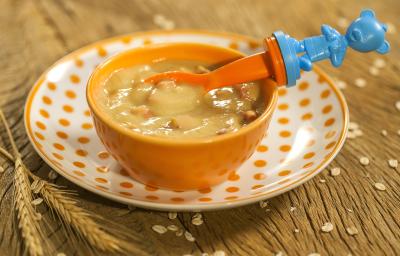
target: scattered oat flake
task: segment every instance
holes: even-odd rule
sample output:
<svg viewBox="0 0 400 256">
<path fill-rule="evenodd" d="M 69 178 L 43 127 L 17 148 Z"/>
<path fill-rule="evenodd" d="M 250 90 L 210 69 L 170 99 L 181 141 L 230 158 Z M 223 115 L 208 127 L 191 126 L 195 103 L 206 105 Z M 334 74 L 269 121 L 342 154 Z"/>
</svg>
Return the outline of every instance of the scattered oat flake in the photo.
<svg viewBox="0 0 400 256">
<path fill-rule="evenodd" d="M 369 165 L 370 162 L 368 158 L 366 157 L 361 157 L 359 160 L 360 163 L 365 166 Z"/>
<path fill-rule="evenodd" d="M 261 208 L 263 208 L 267 207 L 269 202 L 267 201 L 260 201 L 259 204 Z"/>
<path fill-rule="evenodd" d="M 294 229 L 294 233 L 299 233 L 301 231 L 298 229 Z"/>
<path fill-rule="evenodd" d="M 43 201 L 43 199 L 39 197 L 39 198 L 34 199 L 31 203 L 31 204 L 36 206 L 42 203 Z"/>
<path fill-rule="evenodd" d="M 388 165 L 392 168 L 396 169 L 398 166 L 398 160 L 394 159 L 389 159 L 388 161 Z"/>
<path fill-rule="evenodd" d="M 275 256 L 283 256 L 283 252 L 280 251 L 276 253 Z"/>
<path fill-rule="evenodd" d="M 308 256 L 320 256 L 320 254 L 318 253 L 312 253 L 308 254 Z"/>
<path fill-rule="evenodd" d="M 224 256 L 227 254 L 225 252 L 221 250 L 218 250 L 216 251 L 211 255 L 216 256 Z"/>
<path fill-rule="evenodd" d="M 290 212 L 292 212 L 296 210 L 297 208 L 292 206 L 291 208 L 290 206 Z"/>
<path fill-rule="evenodd" d="M 55 171 L 51 170 L 48 175 L 48 178 L 51 180 L 55 180 L 58 176 L 58 175 Z"/>
<path fill-rule="evenodd" d="M 200 226 L 202 223 L 203 225 L 203 219 L 201 218 L 193 218 L 191 222 L 192 222 L 193 225 Z"/>
<path fill-rule="evenodd" d="M 396 101 L 395 105 L 396 109 L 400 111 L 400 100 L 398 101 Z"/>
<path fill-rule="evenodd" d="M 351 213 L 353 212 L 353 210 L 349 208 L 346 209 L 346 210 Z"/>
<path fill-rule="evenodd" d="M 179 228 L 175 225 L 168 225 L 167 228 L 168 230 L 173 231 L 174 231 L 174 232 L 179 230 Z"/>
<path fill-rule="evenodd" d="M 36 221 L 37 220 L 41 220 L 42 218 L 42 214 L 40 213 L 36 213 L 35 216 Z"/>
<path fill-rule="evenodd" d="M 66 256 L 66 254 L 61 252 L 59 253 L 57 253 L 56 256 Z"/>
<path fill-rule="evenodd" d="M 345 89 L 347 87 L 347 83 L 346 82 L 341 80 L 337 80 L 337 85 L 339 89 Z"/>
<path fill-rule="evenodd" d="M 165 226 L 159 225 L 153 225 L 152 228 L 152 230 L 160 234 L 163 234 L 167 232 L 168 231 L 167 228 L 163 227 Z"/>
<path fill-rule="evenodd" d="M 320 179 L 319 182 L 322 183 L 326 183 L 326 180 L 324 179 Z"/>
<path fill-rule="evenodd" d="M 371 67 L 369 67 L 369 73 L 374 76 L 378 76 L 380 72 L 378 68 L 373 66 Z"/>
<path fill-rule="evenodd" d="M 353 130 L 355 131 L 353 132 L 356 137 L 362 136 L 363 134 L 362 130 L 358 129 L 357 130 Z"/>
<path fill-rule="evenodd" d="M 400 137 L 400 130 L 398 130 L 397 133 Z"/>
<path fill-rule="evenodd" d="M 389 133 L 385 130 L 382 130 L 381 133 L 382 136 L 387 136 L 388 134 Z"/>
<path fill-rule="evenodd" d="M 182 236 L 184 232 L 182 229 L 178 229 L 180 230 L 176 231 L 175 235 L 178 237 Z"/>
<path fill-rule="evenodd" d="M 375 183 L 374 186 L 377 190 L 384 191 L 386 190 L 386 186 L 384 184 L 377 182 L 379 183 Z"/>
<path fill-rule="evenodd" d="M 386 65 L 386 61 L 384 59 L 378 58 L 379 59 L 375 59 L 373 63 L 374 67 L 379 68 L 384 68 Z"/>
<path fill-rule="evenodd" d="M 0 173 L 3 173 L 5 170 L 1 165 L 0 168 Z"/>
<path fill-rule="evenodd" d="M 334 227 L 332 223 L 328 222 L 327 222 L 323 224 L 321 228 L 322 231 L 327 233 L 332 231 Z"/>
<path fill-rule="evenodd" d="M 172 220 L 177 218 L 177 213 L 175 212 L 169 212 L 168 214 L 168 218 Z"/>
<path fill-rule="evenodd" d="M 367 82 L 366 81 L 365 79 L 361 78 L 356 78 L 354 82 L 357 87 L 361 88 L 365 87 Z"/>
<path fill-rule="evenodd" d="M 191 242 L 194 242 L 195 240 L 195 239 L 191 233 L 187 231 L 186 232 L 185 230 L 184 235 L 186 239 L 187 240 Z"/>
<path fill-rule="evenodd" d="M 354 130 L 359 128 L 359 127 L 358 123 L 354 122 L 349 122 L 349 129 Z"/>
<path fill-rule="evenodd" d="M 341 169 L 339 167 L 335 167 L 335 168 L 330 169 L 330 175 L 332 176 L 336 176 L 340 175 Z"/>
<path fill-rule="evenodd" d="M 353 226 L 354 227 L 350 227 L 346 228 L 346 230 L 348 234 L 354 236 L 352 235 L 357 235 L 358 233 L 358 232 L 357 228 Z"/>
<path fill-rule="evenodd" d="M 353 139 L 357 137 L 355 133 L 353 132 L 351 132 L 349 131 L 346 136 L 348 139 Z"/>
</svg>

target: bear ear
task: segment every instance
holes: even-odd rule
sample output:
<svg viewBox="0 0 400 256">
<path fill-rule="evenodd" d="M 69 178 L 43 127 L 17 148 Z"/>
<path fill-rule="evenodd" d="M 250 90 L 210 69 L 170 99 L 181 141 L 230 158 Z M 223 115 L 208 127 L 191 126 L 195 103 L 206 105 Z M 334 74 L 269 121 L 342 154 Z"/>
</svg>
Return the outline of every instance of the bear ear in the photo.
<svg viewBox="0 0 400 256">
<path fill-rule="evenodd" d="M 362 11 L 360 15 L 360 17 L 373 17 L 371 18 L 375 17 L 375 13 L 371 10 L 370 9 L 366 9 Z"/>
<path fill-rule="evenodd" d="M 390 43 L 389 45 L 388 41 L 385 40 L 384 42 L 376 51 L 381 54 L 385 54 L 385 53 L 389 52 L 390 48 Z"/>
</svg>

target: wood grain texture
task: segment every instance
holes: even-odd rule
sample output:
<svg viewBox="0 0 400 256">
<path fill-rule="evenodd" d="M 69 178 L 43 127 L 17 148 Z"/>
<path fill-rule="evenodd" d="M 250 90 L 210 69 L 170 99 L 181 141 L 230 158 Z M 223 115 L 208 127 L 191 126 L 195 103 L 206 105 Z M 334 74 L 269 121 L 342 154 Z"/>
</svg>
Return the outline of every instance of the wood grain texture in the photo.
<svg viewBox="0 0 400 256">
<path fill-rule="evenodd" d="M 136 238 L 133 242 L 137 247 L 137 255 L 175 255 L 209 253 L 222 249 L 229 255 L 272 255 L 280 250 L 288 255 L 307 255 L 313 251 L 325 255 L 400 255 L 400 171 L 388 167 L 387 159 L 400 157 L 400 136 L 396 134 L 400 127 L 400 112 L 395 109 L 394 104 L 400 97 L 399 32 L 388 36 L 392 49 L 390 55 L 381 57 L 388 63 L 378 76 L 371 76 L 367 70 L 378 54 L 361 55 L 350 51 L 342 69 L 336 70 L 326 63 L 321 65 L 324 70 L 349 84 L 344 92 L 350 108 L 351 119 L 361 125 L 364 135 L 354 140 L 348 140 L 341 152 L 329 167 L 342 167 L 342 174 L 332 178 L 326 170 L 310 181 L 294 190 L 270 200 L 270 211 L 266 212 L 256 204 L 230 210 L 204 213 L 205 224 L 197 227 L 190 223 L 191 213 L 180 214 L 176 220 L 169 220 L 166 213 L 143 210 L 127 211 L 126 206 L 107 200 L 82 189 L 60 177 L 56 183 L 78 191 L 82 205 L 86 208 L 129 228 Z M 22 107 L 28 92 L 34 82 L 45 69 L 65 54 L 94 41 L 120 34 L 157 28 L 153 23 L 153 15 L 159 13 L 175 21 L 177 28 L 196 28 L 241 33 L 261 38 L 279 28 L 298 38 L 319 33 L 319 24 L 326 23 L 336 27 L 337 17 L 345 17 L 351 21 L 365 6 L 375 9 L 382 21 L 394 23 L 400 31 L 400 4 L 399 0 L 363 1 L 327 0 L 296 1 L 238 0 L 180 0 L 95 1 L 85 0 L 0 0 L 0 104 L 6 113 L 26 164 L 40 176 L 46 177 L 50 169 L 37 155 L 28 141 L 23 125 Z M 0 177 L 0 255 L 23 255 L 18 234 L 12 215 L 13 207 L 12 167 L 0 158 L 0 163 L 6 170 Z M 79 248 L 69 246 L 58 224 L 52 222 L 47 236 L 57 245 L 57 252 L 63 252 L 69 255 L 80 255 Z M 153 224 L 175 224 L 188 229 L 196 238 L 196 242 L 192 243 L 171 233 L 160 235 L 150 230 Z M 358 76 L 367 79 L 367 86 L 362 89 L 355 87 L 353 83 Z M 321 233 L 322 223 L 331 221 L 335 226 L 331 233 Z M 346 227 L 356 226 L 360 234 L 352 237 L 346 233 Z M 370 158 L 371 164 L 367 166 L 359 165 L 358 158 L 365 155 Z M 387 191 L 378 191 L 373 188 L 374 181 L 386 184 Z M 1 145 L 9 146 L 1 127 Z M 382 128 L 388 131 L 387 138 L 380 135 Z M 45 218 L 51 219 L 46 209 L 41 209 Z M 319 179 L 325 179 L 327 183 L 320 183 Z M 297 207 L 291 212 L 290 207 Z"/>
</svg>

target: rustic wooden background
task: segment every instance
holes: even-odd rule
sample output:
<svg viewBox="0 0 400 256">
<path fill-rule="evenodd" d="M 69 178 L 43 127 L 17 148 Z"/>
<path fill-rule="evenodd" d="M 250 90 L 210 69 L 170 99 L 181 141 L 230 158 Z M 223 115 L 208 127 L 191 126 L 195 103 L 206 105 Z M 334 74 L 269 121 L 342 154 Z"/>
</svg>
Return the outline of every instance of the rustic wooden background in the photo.
<svg viewBox="0 0 400 256">
<path fill-rule="evenodd" d="M 393 104 L 400 99 L 400 73 L 399 31 L 388 36 L 392 49 L 391 54 L 381 57 L 388 63 L 378 76 L 369 75 L 368 69 L 378 54 L 361 55 L 350 52 L 342 69 L 335 70 L 325 63 L 323 69 L 349 84 L 343 91 L 349 104 L 352 121 L 359 123 L 365 135 L 354 140 L 348 140 L 341 152 L 330 166 L 343 168 L 341 175 L 332 178 L 326 170 L 312 180 L 294 190 L 270 200 L 271 211 L 267 212 L 256 204 L 230 210 L 204 213 L 205 224 L 197 227 L 190 223 L 191 213 L 178 214 L 178 219 L 169 220 L 166 213 L 143 210 L 127 211 L 127 207 L 100 197 L 82 189 L 60 177 L 55 182 L 78 191 L 83 206 L 130 228 L 136 237 L 137 255 L 175 255 L 209 253 L 219 250 L 225 251 L 227 255 L 272 255 L 281 251 L 286 255 L 306 255 L 315 252 L 325 255 L 400 255 L 400 171 L 389 168 L 387 162 L 389 158 L 400 158 L 400 136 L 396 133 L 400 128 L 400 113 Z M 177 28 L 194 28 L 235 32 L 261 38 L 280 28 L 298 38 L 319 33 L 319 25 L 325 23 L 336 26 L 339 16 L 352 20 L 363 7 L 371 7 L 376 11 L 380 20 L 394 24 L 400 30 L 400 4 L 399 0 L 363 1 L 329 0 L 296 1 L 204 0 L 142 0 L 95 1 L 85 0 L 58 1 L 48 0 L 0 0 L 0 105 L 5 110 L 27 165 L 45 178 L 50 169 L 37 155 L 28 141 L 23 125 L 23 105 L 28 92 L 34 82 L 45 69 L 59 58 L 72 51 L 97 40 L 129 32 L 157 29 L 153 21 L 154 14 L 162 14 L 175 22 Z M 6 161 L 0 160 L 6 171 L 0 175 L 0 255 L 18 255 L 18 237 L 11 226 L 12 198 L 12 169 Z M 185 227 L 196 237 L 196 242 L 192 243 L 171 233 L 160 235 L 150 230 L 153 224 L 174 224 Z M 54 231 L 48 235 L 58 246 L 57 251 L 70 255 L 81 255 L 65 242 L 69 239 L 56 240 L 57 235 L 62 236 L 59 226 L 53 222 Z M 321 226 L 328 220 L 336 226 L 331 233 L 321 233 Z M 367 79 L 367 86 L 361 89 L 354 85 L 354 80 L 359 77 Z M 359 158 L 362 154 L 370 158 L 371 164 L 365 167 L 359 164 Z M 382 182 L 387 186 L 387 191 L 377 191 L 373 186 L 374 182 Z M 345 232 L 348 226 L 356 226 L 360 234 L 351 236 Z M 380 134 L 382 128 L 388 131 L 387 138 Z M 2 142 L 8 146 L 2 131 Z M 288 209 L 292 206 L 297 208 L 292 212 Z M 320 183 L 319 179 L 325 179 L 327 183 Z"/>
</svg>

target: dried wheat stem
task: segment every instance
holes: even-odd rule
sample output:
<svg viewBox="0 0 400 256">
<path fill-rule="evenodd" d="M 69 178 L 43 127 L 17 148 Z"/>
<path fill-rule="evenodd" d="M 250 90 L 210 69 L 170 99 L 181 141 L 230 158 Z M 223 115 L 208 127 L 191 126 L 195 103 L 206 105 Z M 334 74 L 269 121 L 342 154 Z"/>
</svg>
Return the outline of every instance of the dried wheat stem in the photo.
<svg viewBox="0 0 400 256">
<path fill-rule="evenodd" d="M 16 158 L 17 158 L 21 155 L 20 154 L 17 147 L 14 139 L 12 135 L 11 130 L 6 119 L 4 114 L 2 110 L 0 108 L 0 115 L 1 121 L 2 121 L 4 125 L 9 139 L 13 150 L 14 156 Z"/>
<path fill-rule="evenodd" d="M 25 245 L 27 250 L 31 256 L 39 256 L 43 255 L 42 239 L 44 239 L 44 236 L 40 229 L 38 221 L 40 217 L 33 207 L 31 203 L 32 199 L 32 195 L 30 189 L 29 182 L 29 178 L 26 172 L 21 164 L 21 160 L 17 159 L 15 163 L 15 174 L 14 178 L 15 190 L 15 208 L 17 209 L 18 227 L 21 231 L 21 234 L 24 239 Z"/>
<path fill-rule="evenodd" d="M 115 252 L 123 250 L 123 242 L 103 230 L 103 228 L 90 217 L 90 213 L 75 204 L 78 202 L 74 199 L 65 195 L 65 191 L 50 183 L 46 182 L 40 191 L 41 194 L 46 203 L 53 209 L 54 209 L 60 218 L 65 224 L 73 227 L 83 238 L 87 240 L 90 245 L 104 251 L 108 251 Z"/>
<path fill-rule="evenodd" d="M 8 159 L 13 162 L 15 162 L 14 158 L 8 151 L 1 147 L 0 148 L 0 153 Z"/>
</svg>

